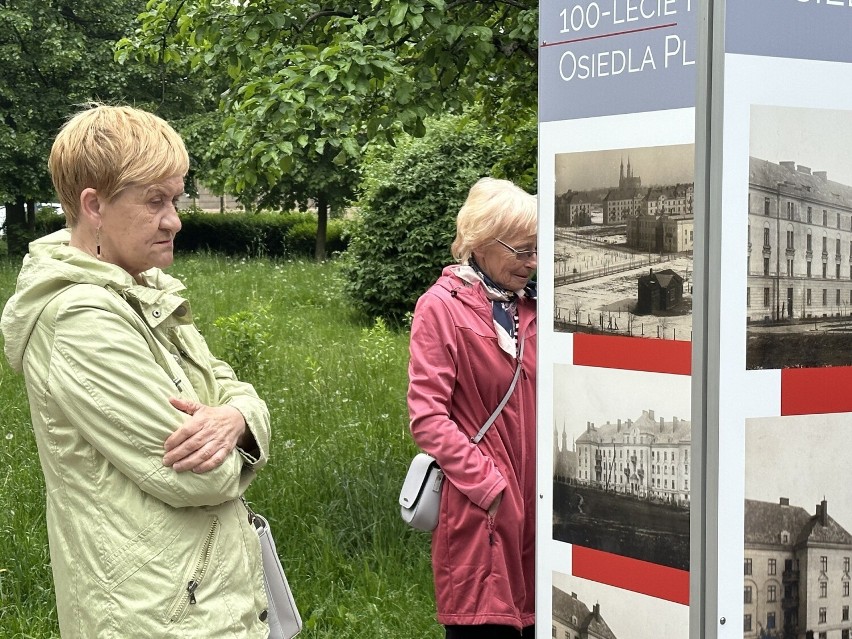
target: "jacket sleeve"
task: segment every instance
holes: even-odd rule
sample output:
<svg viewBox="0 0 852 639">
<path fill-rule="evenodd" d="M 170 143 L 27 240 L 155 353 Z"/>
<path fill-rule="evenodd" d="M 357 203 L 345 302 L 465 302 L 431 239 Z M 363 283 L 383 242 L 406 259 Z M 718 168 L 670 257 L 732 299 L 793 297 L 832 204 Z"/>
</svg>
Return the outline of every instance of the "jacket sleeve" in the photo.
<svg viewBox="0 0 852 639">
<path fill-rule="evenodd" d="M 216 358 L 210 353 L 210 364 L 219 385 L 219 391 L 222 404 L 233 406 L 242 414 L 257 446 L 257 451 L 238 450 L 246 464 L 250 465 L 252 469 L 257 470 L 267 464 L 271 434 L 270 417 L 266 403 L 260 399 L 252 385 L 238 380 L 232 368 L 225 362 Z"/>
<path fill-rule="evenodd" d="M 255 475 L 237 450 L 233 451 L 219 467 L 202 474 L 190 472 L 179 473 L 163 465 L 164 441 L 186 420 L 186 415 L 171 406 L 167 398 L 180 394 L 170 377 L 155 360 L 145 339 L 112 305 L 109 294 L 104 291 L 104 298 L 69 301 L 57 308 L 50 352 L 48 388 L 55 398 L 55 406 L 89 444 L 144 491 L 174 507 L 215 505 L 240 497 Z M 41 330 L 49 330 L 41 323 Z"/>
<path fill-rule="evenodd" d="M 417 445 L 435 458 L 452 484 L 477 506 L 487 508 L 507 484 L 492 459 L 484 454 L 479 446 L 472 443 L 450 416 L 456 379 L 456 359 L 458 344 L 455 327 L 450 314 L 443 301 L 435 295 L 427 293 L 418 300 L 412 324 L 410 346 L 409 385 L 407 397 L 412 435 Z"/>
</svg>

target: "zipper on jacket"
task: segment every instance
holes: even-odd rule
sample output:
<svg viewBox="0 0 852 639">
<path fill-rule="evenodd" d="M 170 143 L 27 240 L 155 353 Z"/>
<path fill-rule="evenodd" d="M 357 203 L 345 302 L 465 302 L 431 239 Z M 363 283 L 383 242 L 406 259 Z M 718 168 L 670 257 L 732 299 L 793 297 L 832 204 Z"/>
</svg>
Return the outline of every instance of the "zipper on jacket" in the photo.
<svg viewBox="0 0 852 639">
<path fill-rule="evenodd" d="M 219 526 L 219 520 L 215 518 L 203 542 L 202 550 L 190 579 L 170 611 L 168 617 L 170 623 L 174 623 L 183 618 L 189 606 L 197 604 L 196 591 L 206 573 L 211 559 L 213 546 Z"/>
</svg>

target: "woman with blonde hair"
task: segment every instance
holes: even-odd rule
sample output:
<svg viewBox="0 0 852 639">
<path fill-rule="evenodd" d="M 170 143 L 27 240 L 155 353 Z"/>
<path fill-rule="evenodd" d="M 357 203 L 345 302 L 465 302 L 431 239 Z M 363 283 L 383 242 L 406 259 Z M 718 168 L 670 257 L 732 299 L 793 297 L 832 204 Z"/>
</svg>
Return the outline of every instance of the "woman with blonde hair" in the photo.
<svg viewBox="0 0 852 639">
<path fill-rule="evenodd" d="M 535 534 L 536 309 L 534 282 L 529 281 L 537 265 L 537 200 L 509 181 L 484 178 L 475 183 L 457 217 L 457 235 L 451 249 L 459 263 L 445 268 L 437 281 L 417 302 L 411 330 L 408 402 L 413 439 L 421 449 L 435 457 L 445 474 L 439 521 L 432 538 L 432 560 L 439 622 L 445 625 L 447 639 L 501 639 L 534 637 L 535 580 L 534 576 Z M 478 442 L 473 440 L 509 390 L 508 400 L 494 422 Z"/>
<path fill-rule="evenodd" d="M 56 136 L 48 164 L 69 228 L 32 242 L 1 320 L 6 356 L 14 369 L 24 374 L 46 491 L 47 530 L 62 639 L 148 637 L 267 639 L 269 629 L 259 541 L 240 497 L 267 460 L 270 432 L 268 409 L 250 385 L 239 381 L 230 367 L 212 355 L 193 322 L 183 284 L 161 271 L 172 264 L 175 234 L 182 228 L 176 209 L 188 167 L 188 156 L 180 136 L 158 116 L 130 107 L 95 105 L 73 116 Z"/>
</svg>

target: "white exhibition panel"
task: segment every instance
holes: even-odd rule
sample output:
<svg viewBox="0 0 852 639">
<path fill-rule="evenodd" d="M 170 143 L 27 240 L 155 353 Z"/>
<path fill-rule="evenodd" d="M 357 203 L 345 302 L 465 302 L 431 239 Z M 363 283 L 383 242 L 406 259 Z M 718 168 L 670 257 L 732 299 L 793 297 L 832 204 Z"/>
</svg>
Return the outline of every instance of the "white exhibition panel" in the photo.
<svg viewBox="0 0 852 639">
<path fill-rule="evenodd" d="M 743 544 L 746 459 L 745 449 L 746 419 L 781 416 L 781 370 L 746 370 L 745 346 L 746 340 L 746 301 L 745 288 L 747 265 L 746 243 L 748 219 L 744 212 L 748 194 L 751 107 L 755 105 L 825 109 L 852 110 L 852 65 L 832 62 L 726 54 L 725 58 L 724 111 L 722 154 L 722 269 L 720 275 L 720 347 L 718 497 L 718 582 L 717 591 L 719 615 L 730 621 L 720 626 L 718 637 L 742 637 L 743 595 Z M 789 140 L 790 156 L 783 159 L 807 164 L 812 161 L 802 155 L 802 146 L 795 140 Z M 823 166 L 814 160 L 814 170 Z M 801 418 L 783 418 L 794 421 Z M 797 504 L 806 507 L 811 503 Z"/>
<path fill-rule="evenodd" d="M 691 399 L 689 376 L 602 368 L 573 366 L 573 334 L 554 331 L 552 320 L 554 312 L 554 244 L 555 158 L 559 154 L 689 144 L 693 144 L 695 135 L 695 110 L 691 108 L 676 109 L 539 123 L 539 265 L 538 392 L 540 397 L 553 399 L 539 402 L 538 478 L 537 613 L 539 632 L 546 636 L 548 621 L 552 617 L 551 586 L 573 593 L 588 604 L 598 603 L 616 634 L 634 639 L 687 638 L 689 630 L 689 606 L 573 576 L 571 545 L 552 538 L 553 512 L 553 475 L 549 460 L 553 459 L 553 425 L 566 417 L 575 421 L 591 416 L 596 407 L 604 405 L 612 410 L 611 416 L 640 414 L 647 404 L 648 384 L 662 383 L 672 398 L 660 410 L 668 415 L 689 416 Z M 650 615 L 656 623 L 637 623 L 637 611 L 640 616 Z"/>
</svg>

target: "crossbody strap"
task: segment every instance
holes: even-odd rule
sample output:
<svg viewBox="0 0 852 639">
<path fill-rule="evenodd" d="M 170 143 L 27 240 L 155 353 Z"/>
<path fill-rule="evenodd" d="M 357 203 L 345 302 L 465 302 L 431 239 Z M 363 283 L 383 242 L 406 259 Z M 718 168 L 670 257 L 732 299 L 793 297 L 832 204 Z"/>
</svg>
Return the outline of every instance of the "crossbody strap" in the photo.
<svg viewBox="0 0 852 639">
<path fill-rule="evenodd" d="M 514 390 L 520 374 L 522 365 L 525 340 L 525 335 L 522 335 L 519 347 L 518 364 L 513 378 L 509 388 L 500 403 L 475 436 L 471 438 L 471 443 L 478 444 L 499 415 L 508 401 Z"/>
</svg>

